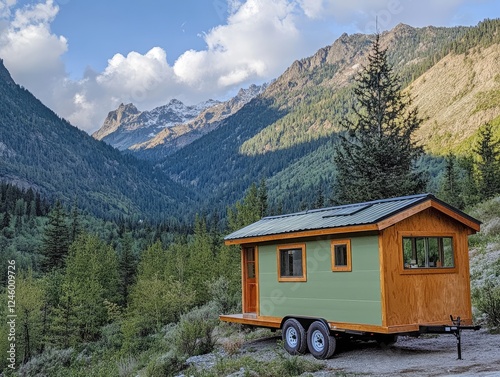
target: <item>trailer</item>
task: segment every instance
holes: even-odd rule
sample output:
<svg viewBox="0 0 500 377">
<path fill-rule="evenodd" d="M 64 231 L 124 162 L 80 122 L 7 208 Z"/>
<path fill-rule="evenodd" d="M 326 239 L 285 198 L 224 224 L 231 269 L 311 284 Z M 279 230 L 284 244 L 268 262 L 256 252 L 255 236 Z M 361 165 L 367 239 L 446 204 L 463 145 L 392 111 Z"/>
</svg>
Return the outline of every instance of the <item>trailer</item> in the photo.
<svg viewBox="0 0 500 377">
<path fill-rule="evenodd" d="M 335 352 L 337 340 L 347 338 L 373 339 L 385 344 L 394 343 L 399 335 L 417 336 L 423 333 L 436 332 L 455 334 L 460 345 L 460 332 L 465 329 L 479 329 L 472 324 L 468 247 L 468 236 L 480 230 L 479 221 L 429 194 L 422 194 L 312 210 L 277 216 L 266 217 L 225 237 L 225 245 L 240 245 L 242 278 L 242 313 L 221 315 L 222 321 L 281 330 L 285 349 L 291 354 L 304 354 L 307 350 L 318 359 L 330 358 Z"/>
</svg>

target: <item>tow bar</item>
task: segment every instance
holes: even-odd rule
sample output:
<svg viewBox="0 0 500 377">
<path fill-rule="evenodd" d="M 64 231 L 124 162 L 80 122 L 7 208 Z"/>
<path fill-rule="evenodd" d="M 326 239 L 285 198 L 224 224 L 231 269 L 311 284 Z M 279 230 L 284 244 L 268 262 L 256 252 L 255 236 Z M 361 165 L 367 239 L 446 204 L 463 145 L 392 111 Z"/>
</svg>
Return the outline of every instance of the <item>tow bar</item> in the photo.
<svg viewBox="0 0 500 377">
<path fill-rule="evenodd" d="M 450 319 L 453 325 L 441 325 L 421 326 L 419 331 L 421 334 L 425 333 L 448 334 L 452 334 L 456 337 L 457 341 L 457 346 L 458 360 L 462 360 L 461 343 L 461 330 L 472 330 L 477 331 L 482 327 L 478 325 L 474 326 L 464 326 L 460 325 L 461 320 L 459 315 L 455 318 L 450 314 Z"/>
</svg>

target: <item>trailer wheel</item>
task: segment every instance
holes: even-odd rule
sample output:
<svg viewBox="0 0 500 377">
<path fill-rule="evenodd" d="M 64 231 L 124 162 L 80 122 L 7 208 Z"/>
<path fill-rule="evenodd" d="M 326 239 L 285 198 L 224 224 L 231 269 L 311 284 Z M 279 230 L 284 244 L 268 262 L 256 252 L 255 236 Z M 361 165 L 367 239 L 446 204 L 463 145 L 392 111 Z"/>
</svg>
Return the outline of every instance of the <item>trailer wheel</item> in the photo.
<svg viewBox="0 0 500 377">
<path fill-rule="evenodd" d="M 303 326 L 301 325 L 299 321 L 293 318 L 288 318 L 285 322 L 282 328 L 282 339 L 284 343 L 284 347 L 287 352 L 292 355 L 303 354 L 305 353 L 307 345 L 306 340 L 306 333 Z"/>
<path fill-rule="evenodd" d="M 334 353 L 336 348 L 336 340 L 334 336 L 330 335 L 330 331 L 325 323 L 320 321 L 316 321 L 311 324 L 308 330 L 307 337 L 307 342 L 308 348 L 311 354 L 317 359 L 327 359 L 331 357 Z"/>
</svg>

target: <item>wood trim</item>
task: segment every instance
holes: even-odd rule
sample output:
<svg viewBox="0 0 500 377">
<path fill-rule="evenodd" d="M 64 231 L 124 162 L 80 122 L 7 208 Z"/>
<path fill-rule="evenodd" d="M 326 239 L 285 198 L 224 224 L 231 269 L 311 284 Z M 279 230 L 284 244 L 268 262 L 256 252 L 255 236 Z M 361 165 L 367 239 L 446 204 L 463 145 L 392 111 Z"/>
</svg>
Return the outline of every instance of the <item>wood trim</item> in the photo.
<svg viewBox="0 0 500 377">
<path fill-rule="evenodd" d="M 314 230 L 279 234 L 274 235 L 260 236 L 244 238 L 225 240 L 225 245 L 236 245 L 258 243 L 277 240 L 287 240 L 305 237 L 309 237 L 329 235 L 344 233 L 349 233 L 371 231 L 378 231 L 379 227 L 375 224 L 370 224 L 366 225 L 362 225 L 332 228 L 318 229 Z"/>
<path fill-rule="evenodd" d="M 307 282 L 307 265 L 306 244 L 304 243 L 300 244 L 285 244 L 276 246 L 277 252 L 276 251 L 277 260 L 277 278 L 279 282 Z M 280 250 L 290 250 L 293 249 L 301 249 L 302 255 L 302 268 L 303 276 L 299 277 L 298 276 L 290 277 L 285 277 L 281 276 L 280 269 L 281 265 L 280 256 Z"/>
<path fill-rule="evenodd" d="M 447 215 L 468 227 L 474 231 L 468 234 L 473 234 L 480 230 L 480 225 L 473 221 L 465 217 L 445 206 L 431 199 L 429 199 L 423 203 L 419 204 L 393 216 L 381 221 L 382 222 L 377 223 L 378 229 L 381 230 L 393 225 L 428 208 L 433 208 Z"/>
<path fill-rule="evenodd" d="M 330 249 L 331 247 L 331 268 L 332 272 L 351 272 L 352 270 L 352 263 L 351 244 L 351 240 L 349 239 L 344 239 L 342 240 L 333 240 L 332 239 Z M 335 246 L 337 245 L 346 245 L 347 253 L 347 265 L 345 266 L 336 266 L 335 263 Z"/>
<path fill-rule="evenodd" d="M 431 207 L 431 201 L 429 200 L 425 202 L 410 208 L 393 216 L 381 221 L 377 225 L 378 230 L 382 230 L 397 223 L 426 209 Z"/>
<path fill-rule="evenodd" d="M 388 334 L 389 333 L 405 333 L 418 331 L 420 324 L 415 324 L 399 326 L 383 326 L 363 324 L 358 324 L 341 322 L 327 321 L 331 330 L 340 332 L 351 331 Z M 232 314 L 230 315 L 220 315 L 219 319 L 226 322 L 270 328 L 280 329 L 284 317 L 261 316 L 248 314 Z M 470 321 L 465 319 L 464 323 L 468 323 Z M 444 324 L 440 322 L 435 324 Z"/>
<path fill-rule="evenodd" d="M 383 233 L 378 236 L 379 265 L 380 282 L 381 296 L 381 312 L 382 326 L 387 326 L 387 310 L 388 303 L 386 297 L 386 280 L 387 278 L 385 272 L 384 252 L 383 243 Z"/>
<path fill-rule="evenodd" d="M 262 327 L 274 328 L 278 329 L 281 328 L 281 324 L 282 318 L 278 317 L 274 317 L 254 316 L 242 314 L 233 314 L 231 315 L 220 315 L 219 319 L 226 322 L 236 323 L 240 324 L 257 326 Z"/>
<path fill-rule="evenodd" d="M 246 282 L 246 274 L 245 257 L 244 252 L 245 254 L 245 248 L 243 245 L 240 250 L 240 254 L 241 274 L 241 282 L 242 302 L 242 311 L 246 310 L 245 309 L 246 297 L 246 290 L 245 286 Z"/>
<path fill-rule="evenodd" d="M 259 250 L 257 246 L 256 245 L 254 250 L 255 260 L 255 265 L 256 285 L 256 314 L 259 315 L 260 313 L 260 288 L 259 283 L 260 279 L 259 272 Z"/>
<path fill-rule="evenodd" d="M 356 324 L 340 322 L 334 322 L 328 321 L 329 326 L 332 331 L 344 331 L 348 330 L 353 331 L 375 333 L 381 333 L 385 334 L 392 333 L 397 333 L 404 332 L 402 333 L 410 332 L 419 331 L 419 325 L 415 324 L 400 326 L 395 326 L 389 327 L 385 326 L 362 324 Z"/>
<path fill-rule="evenodd" d="M 443 205 L 437 202 L 433 201 L 432 202 L 432 207 L 444 213 L 462 223 L 470 228 L 472 228 L 475 232 L 479 232 L 480 230 L 480 224 L 477 223 L 465 217 Z"/>
</svg>

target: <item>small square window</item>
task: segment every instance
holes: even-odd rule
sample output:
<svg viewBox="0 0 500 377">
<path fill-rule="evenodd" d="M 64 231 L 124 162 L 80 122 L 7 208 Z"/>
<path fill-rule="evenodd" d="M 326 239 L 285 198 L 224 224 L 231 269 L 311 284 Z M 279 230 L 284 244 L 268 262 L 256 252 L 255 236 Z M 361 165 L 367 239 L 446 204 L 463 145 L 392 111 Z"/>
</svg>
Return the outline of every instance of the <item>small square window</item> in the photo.
<svg viewBox="0 0 500 377">
<path fill-rule="evenodd" d="M 306 260 L 305 247 L 304 243 L 299 245 L 290 245 L 278 246 L 277 256 L 278 254 L 278 281 L 306 281 Z"/>
<path fill-rule="evenodd" d="M 331 244 L 332 271 L 352 271 L 351 254 L 351 245 L 350 240 L 334 240 Z"/>
</svg>

